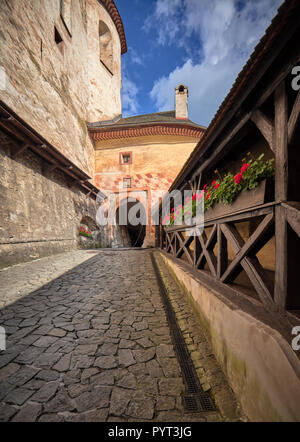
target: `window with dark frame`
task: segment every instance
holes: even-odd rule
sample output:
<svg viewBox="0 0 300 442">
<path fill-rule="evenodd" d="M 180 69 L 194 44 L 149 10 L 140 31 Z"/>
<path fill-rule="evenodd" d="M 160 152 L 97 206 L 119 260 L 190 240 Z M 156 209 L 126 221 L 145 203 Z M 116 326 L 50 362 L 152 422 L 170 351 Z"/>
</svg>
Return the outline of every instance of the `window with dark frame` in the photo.
<svg viewBox="0 0 300 442">
<path fill-rule="evenodd" d="M 112 35 L 108 27 L 104 22 L 100 21 L 99 24 L 99 32 L 100 54 L 100 61 L 110 73 L 112 76 L 113 74 L 113 42 Z"/>
<path fill-rule="evenodd" d="M 132 152 L 121 152 L 119 155 L 119 164 L 122 165 L 128 165 L 132 164 Z"/>
<path fill-rule="evenodd" d="M 123 178 L 123 188 L 131 188 L 132 186 L 132 182 L 130 177 L 125 177 L 127 178 Z"/>
<path fill-rule="evenodd" d="M 122 153 L 121 156 L 121 164 L 131 164 L 131 153 Z"/>
<path fill-rule="evenodd" d="M 72 26 L 72 0 L 60 0 L 60 15 L 63 22 L 71 38 Z"/>
<path fill-rule="evenodd" d="M 59 32 L 55 26 L 54 29 L 54 39 L 57 46 L 61 53 L 63 54 L 64 48 L 64 42 Z"/>
</svg>

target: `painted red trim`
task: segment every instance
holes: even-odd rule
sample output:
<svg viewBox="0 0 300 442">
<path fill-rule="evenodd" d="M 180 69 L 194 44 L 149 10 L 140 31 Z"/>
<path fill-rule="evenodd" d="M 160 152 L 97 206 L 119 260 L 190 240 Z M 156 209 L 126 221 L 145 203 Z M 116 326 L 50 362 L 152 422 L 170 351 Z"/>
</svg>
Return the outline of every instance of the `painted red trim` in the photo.
<svg viewBox="0 0 300 442">
<path fill-rule="evenodd" d="M 204 129 L 187 126 L 177 126 L 158 125 L 154 126 L 151 126 L 119 129 L 115 130 L 109 129 L 94 130 L 90 131 L 91 138 L 96 141 L 103 140 L 145 136 L 160 135 L 164 135 L 189 136 L 197 138 L 201 138 L 204 133 Z"/>
</svg>

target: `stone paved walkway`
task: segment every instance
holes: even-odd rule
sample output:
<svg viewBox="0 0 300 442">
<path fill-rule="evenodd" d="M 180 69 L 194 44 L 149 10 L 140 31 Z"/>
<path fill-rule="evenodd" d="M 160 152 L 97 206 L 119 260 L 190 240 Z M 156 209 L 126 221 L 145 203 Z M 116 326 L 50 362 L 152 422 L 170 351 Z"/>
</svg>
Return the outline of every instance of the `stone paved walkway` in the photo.
<svg viewBox="0 0 300 442">
<path fill-rule="evenodd" d="M 226 393 L 226 400 L 231 412 L 226 416 L 226 411 L 210 413 L 184 414 L 180 396 L 184 390 L 179 365 L 176 358 L 149 251 L 101 251 L 94 255 L 86 251 L 78 251 L 17 266 L 0 271 L 0 283 L 3 306 L 0 310 L 0 326 L 5 327 L 8 336 L 6 352 L 0 352 L 0 421 L 140 421 L 239 420 L 240 416 L 234 396 L 220 373 L 215 376 L 218 381 L 214 386 L 214 376 L 211 380 L 212 389 L 217 388 Z M 204 354 L 212 364 L 212 356 L 209 352 Z M 217 368 L 214 360 L 213 369 Z"/>
</svg>

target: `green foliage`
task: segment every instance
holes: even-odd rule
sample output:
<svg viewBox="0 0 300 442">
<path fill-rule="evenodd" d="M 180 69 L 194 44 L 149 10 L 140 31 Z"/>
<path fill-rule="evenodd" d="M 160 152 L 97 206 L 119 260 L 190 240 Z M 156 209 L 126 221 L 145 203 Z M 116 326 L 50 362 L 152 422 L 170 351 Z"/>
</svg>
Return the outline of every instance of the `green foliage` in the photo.
<svg viewBox="0 0 300 442">
<path fill-rule="evenodd" d="M 241 172 L 234 176 L 233 174 L 229 172 L 222 178 L 217 170 L 214 172 L 219 175 L 219 179 L 215 180 L 209 185 L 205 185 L 205 190 L 201 195 L 204 199 L 204 209 L 205 211 L 213 207 L 216 203 L 221 203 L 225 205 L 231 205 L 233 202 L 241 192 L 254 189 L 264 180 L 273 177 L 275 173 L 275 170 L 273 165 L 274 159 L 264 161 L 264 154 L 262 154 L 256 159 L 252 158 L 250 151 L 247 155 L 248 158 L 243 159 L 243 165 L 241 169 Z M 197 199 L 190 201 L 181 209 L 182 213 L 187 213 L 191 212 L 191 216 L 195 216 L 196 213 Z M 173 225 L 175 220 L 174 213 L 170 215 L 170 220 L 167 225 Z"/>
<path fill-rule="evenodd" d="M 240 184 L 237 184 L 235 179 L 237 175 L 234 177 L 232 173 L 228 173 L 222 180 L 217 180 L 216 183 L 220 185 L 216 190 L 214 186 L 208 186 L 208 193 L 210 193 L 209 199 L 205 199 L 205 210 L 211 208 L 215 204 L 220 202 L 226 205 L 231 205 L 241 191 L 251 190 L 257 187 L 261 181 L 274 176 L 275 170 L 273 166 L 274 159 L 264 161 L 264 154 L 262 154 L 256 159 L 250 159 L 245 164 L 250 166 L 241 174 L 241 180 Z M 246 159 L 243 160 L 245 163 Z"/>
</svg>

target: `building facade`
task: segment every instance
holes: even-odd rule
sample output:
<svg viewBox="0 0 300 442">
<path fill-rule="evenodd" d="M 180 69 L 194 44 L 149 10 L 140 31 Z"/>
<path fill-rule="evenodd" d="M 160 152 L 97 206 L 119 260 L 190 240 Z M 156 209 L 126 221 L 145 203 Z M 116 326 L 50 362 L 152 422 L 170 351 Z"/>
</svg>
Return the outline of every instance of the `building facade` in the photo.
<svg viewBox="0 0 300 442">
<path fill-rule="evenodd" d="M 89 125 L 91 137 L 94 141 L 96 153 L 95 160 L 95 183 L 106 194 L 114 193 L 115 197 L 115 206 L 116 220 L 111 216 L 114 225 L 108 223 L 104 240 L 108 246 L 118 247 L 127 246 L 155 246 L 155 223 L 152 217 L 159 200 L 169 189 L 174 179 L 204 133 L 205 128 L 194 123 L 188 119 L 188 87 L 179 84 L 175 92 L 175 110 L 126 118 L 119 117 L 113 121 L 105 121 Z M 140 204 L 140 209 L 144 214 L 145 226 L 132 224 L 125 214 L 122 228 L 118 216 L 118 208 L 122 207 L 123 211 L 128 212 L 135 203 Z"/>
</svg>

